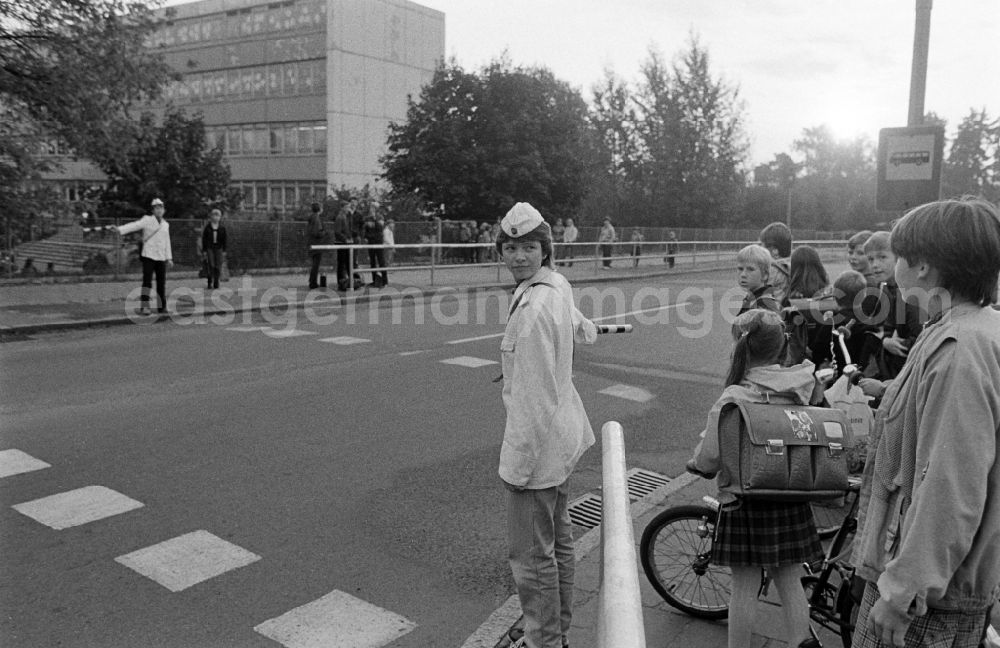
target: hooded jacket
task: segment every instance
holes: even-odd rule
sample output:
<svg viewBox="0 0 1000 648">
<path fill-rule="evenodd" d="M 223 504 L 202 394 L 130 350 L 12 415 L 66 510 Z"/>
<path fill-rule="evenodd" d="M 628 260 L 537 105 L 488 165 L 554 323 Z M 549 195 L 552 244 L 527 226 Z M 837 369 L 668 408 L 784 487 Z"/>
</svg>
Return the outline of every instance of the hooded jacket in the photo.
<svg viewBox="0 0 1000 648">
<path fill-rule="evenodd" d="M 740 384 L 726 387 L 722 394 L 709 411 L 705 430 L 700 433 L 701 438 L 687 467 L 692 470 L 707 477 L 714 477 L 721 468 L 718 436 L 720 413 L 725 404 L 740 401 L 759 401 L 761 393 L 768 392 L 794 393 L 798 404 L 806 405 L 810 403 L 816 391 L 817 382 L 814 376 L 814 364 L 808 360 L 802 363 L 788 367 L 783 367 L 777 364 L 755 367 L 748 370 L 744 379 Z M 730 493 L 720 492 L 718 499 L 723 503 L 735 501 L 736 497 Z"/>
<path fill-rule="evenodd" d="M 533 277 L 520 283 L 514 292 L 511 310 L 501 345 L 503 380 L 503 400 L 507 413 L 506 425 L 500 455 L 499 474 L 506 483 L 531 489 L 543 489 L 559 485 L 567 479 L 585 450 L 595 443 L 594 433 L 579 395 L 572 381 L 573 348 L 575 342 L 591 344 L 596 338 L 596 327 L 574 307 L 571 285 L 563 276 L 549 268 L 543 266 Z"/>
</svg>

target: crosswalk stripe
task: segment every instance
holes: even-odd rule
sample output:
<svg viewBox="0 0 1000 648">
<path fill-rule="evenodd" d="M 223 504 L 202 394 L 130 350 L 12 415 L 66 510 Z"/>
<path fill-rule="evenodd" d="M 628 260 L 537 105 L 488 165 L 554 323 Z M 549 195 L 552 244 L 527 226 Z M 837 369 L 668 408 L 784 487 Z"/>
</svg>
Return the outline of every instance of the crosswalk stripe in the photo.
<svg viewBox="0 0 1000 648">
<path fill-rule="evenodd" d="M 347 336 L 339 336 L 335 337 L 323 338 L 319 340 L 320 342 L 336 344 L 337 345 L 351 345 L 371 342 L 371 340 Z"/>
<path fill-rule="evenodd" d="M 50 464 L 35 458 L 20 450 L 16 449 L 0 450 L 0 478 L 6 477 L 51 467 Z"/>
<path fill-rule="evenodd" d="M 598 393 L 604 394 L 616 397 L 641 403 L 644 403 L 655 398 L 654 394 L 642 388 L 622 384 L 618 384 L 598 391 Z"/>
<path fill-rule="evenodd" d="M 262 332 L 267 336 L 273 338 L 290 338 L 304 336 L 317 335 L 317 333 L 312 331 L 307 331 L 296 329 L 287 329 L 277 330 L 266 328 Z"/>
<path fill-rule="evenodd" d="M 460 339 L 453 340 L 446 342 L 446 344 L 453 345 L 484 340 L 497 338 L 502 336 L 506 334 L 503 332 L 498 333 L 479 336 Z"/>
<path fill-rule="evenodd" d="M 115 558 L 115 561 L 158 583 L 172 592 L 178 592 L 232 570 L 259 561 L 261 557 L 204 530 L 197 530 Z"/>
<path fill-rule="evenodd" d="M 496 361 L 467 356 L 461 356 L 453 358 L 447 359 L 440 361 L 441 363 L 462 366 L 471 368 L 475 368 L 497 364 L 499 363 Z"/>
<path fill-rule="evenodd" d="M 254 627 L 255 631 L 289 648 L 380 648 L 417 628 L 415 623 L 397 614 L 335 589 L 321 598 L 292 610 L 278 617 L 266 621 Z"/>
<path fill-rule="evenodd" d="M 106 487 L 93 485 L 49 496 L 15 505 L 11 508 L 45 525 L 57 530 L 77 526 L 123 513 L 142 507 L 142 503 Z"/>
</svg>

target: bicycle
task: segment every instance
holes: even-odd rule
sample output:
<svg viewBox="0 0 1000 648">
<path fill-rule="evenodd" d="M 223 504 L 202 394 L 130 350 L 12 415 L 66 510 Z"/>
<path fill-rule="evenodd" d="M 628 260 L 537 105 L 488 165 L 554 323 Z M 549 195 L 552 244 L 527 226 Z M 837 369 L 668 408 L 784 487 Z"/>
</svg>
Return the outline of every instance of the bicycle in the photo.
<svg viewBox="0 0 1000 648">
<path fill-rule="evenodd" d="M 669 508 L 656 516 L 645 528 L 640 543 L 640 556 L 643 569 L 652 586 L 668 604 L 692 616 L 712 620 L 727 618 L 731 586 L 729 569 L 712 563 L 712 548 L 719 509 L 718 500 L 705 496 L 705 505 L 686 505 Z M 852 478 L 845 496 L 851 499 L 850 507 L 826 549 L 823 559 L 816 564 L 803 564 L 806 574 L 801 580 L 807 595 L 811 620 L 840 635 L 845 648 L 850 648 L 858 610 L 851 592 L 853 569 L 846 561 L 857 526 L 860 480 Z M 762 571 L 759 599 L 766 596 L 770 582 L 766 569 Z"/>
</svg>

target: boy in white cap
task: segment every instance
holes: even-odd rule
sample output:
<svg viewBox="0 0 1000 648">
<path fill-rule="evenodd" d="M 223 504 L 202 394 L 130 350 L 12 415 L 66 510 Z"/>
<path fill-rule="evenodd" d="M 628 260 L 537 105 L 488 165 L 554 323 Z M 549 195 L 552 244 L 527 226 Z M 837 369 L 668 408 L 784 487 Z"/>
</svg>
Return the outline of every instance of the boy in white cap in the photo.
<svg viewBox="0 0 1000 648">
<path fill-rule="evenodd" d="M 162 200 L 156 197 L 151 203 L 153 215 L 146 215 L 136 221 L 117 227 L 118 234 L 123 235 L 138 231 L 142 231 L 142 246 L 140 256 L 142 264 L 142 287 L 139 314 L 146 315 L 150 314 L 149 301 L 153 274 L 155 273 L 159 308 L 157 312 L 166 313 L 165 277 L 167 267 L 173 267 L 172 254 L 168 223 L 164 218 L 165 208 Z"/>
<path fill-rule="evenodd" d="M 524 634 L 511 645 L 533 648 L 560 648 L 565 645 L 571 621 L 574 568 L 573 538 L 567 505 L 567 480 L 583 452 L 596 441 L 587 414 L 571 379 L 574 342 L 591 343 L 596 339 L 596 326 L 575 308 L 570 283 L 553 269 L 553 245 L 551 231 L 537 210 L 527 203 L 517 203 L 503 218 L 495 247 L 517 283 L 501 348 L 504 386 L 502 394 L 507 416 L 498 472 L 508 490 L 508 526 L 509 558 L 525 621 Z"/>
</svg>

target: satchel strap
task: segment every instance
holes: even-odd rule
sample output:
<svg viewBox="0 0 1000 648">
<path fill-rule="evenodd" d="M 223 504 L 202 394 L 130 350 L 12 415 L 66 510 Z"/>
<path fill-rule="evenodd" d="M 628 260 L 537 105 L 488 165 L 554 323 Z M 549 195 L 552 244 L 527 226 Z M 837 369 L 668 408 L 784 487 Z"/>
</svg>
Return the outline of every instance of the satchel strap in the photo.
<svg viewBox="0 0 1000 648">
<path fill-rule="evenodd" d="M 786 391 L 782 392 L 774 391 L 759 390 L 757 393 L 759 398 L 756 402 L 769 404 L 773 403 L 786 404 L 799 404 L 799 397 L 797 393 L 792 391 Z"/>
</svg>

